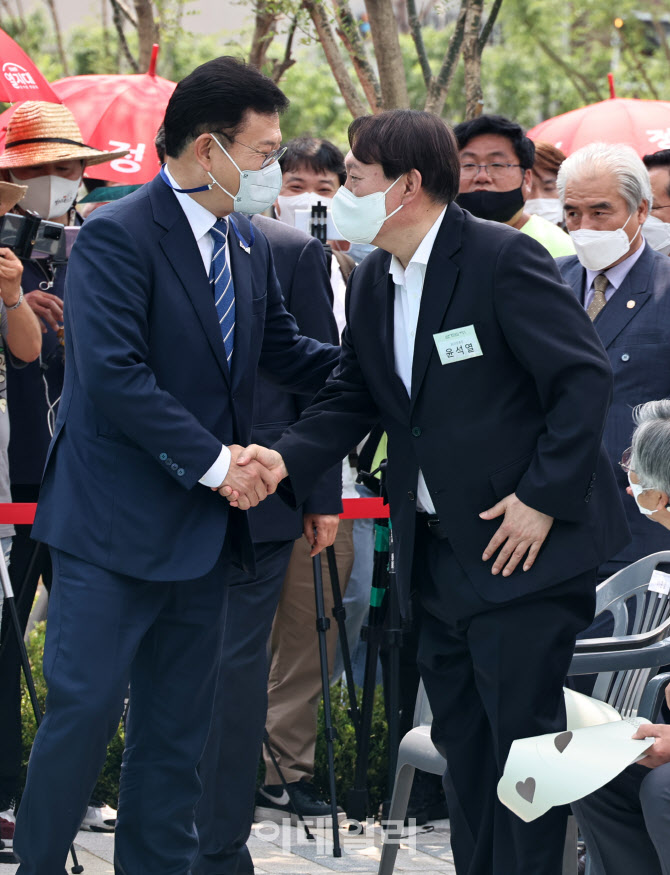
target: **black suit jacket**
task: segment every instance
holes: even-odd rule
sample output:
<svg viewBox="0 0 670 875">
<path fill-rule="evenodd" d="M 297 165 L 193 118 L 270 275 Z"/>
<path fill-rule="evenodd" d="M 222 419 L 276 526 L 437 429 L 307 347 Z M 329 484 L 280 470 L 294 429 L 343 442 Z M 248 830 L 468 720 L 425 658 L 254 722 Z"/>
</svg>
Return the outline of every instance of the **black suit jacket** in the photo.
<svg viewBox="0 0 670 875">
<path fill-rule="evenodd" d="M 379 415 L 388 434 L 388 488 L 397 548 L 397 565 L 401 602 L 408 603 L 415 531 L 417 477 L 420 468 L 456 555 L 481 597 L 496 603 L 545 588 L 595 567 L 622 547 L 629 535 L 611 466 L 600 441 L 611 394 L 612 371 L 588 317 L 560 278 L 553 259 L 540 244 L 499 223 L 482 222 L 451 203 L 440 228 L 426 269 L 414 354 L 411 399 L 395 371 L 393 336 L 394 287 L 389 274 L 390 254 L 375 251 L 352 273 L 348 293 L 348 326 L 344 333 L 340 364 L 298 424 L 289 429 L 276 446 L 286 460 L 294 499 L 301 500 L 316 472 L 359 441 Z M 528 505 L 556 518 L 535 565 L 526 573 L 519 568 L 508 578 L 490 575 L 491 562 L 483 563 L 482 552 L 502 520 L 482 521 L 478 514 L 513 491 Z M 474 324 L 484 355 L 442 366 L 433 337 L 437 333 Z"/>
<path fill-rule="evenodd" d="M 670 397 L 670 258 L 654 251 L 647 243 L 642 254 L 595 321 L 594 326 L 606 350 L 614 375 L 614 393 L 604 432 L 604 444 L 615 471 L 619 489 L 633 537 L 632 541 L 601 570 L 603 574 L 614 573 L 622 563 L 627 564 L 652 553 L 670 549 L 670 532 L 657 524 L 651 524 L 638 510 L 634 500 L 626 495 L 627 477 L 618 464 L 624 450 L 630 446 L 633 428 L 632 410 L 638 404 L 657 399 Z M 586 272 L 575 255 L 558 259 L 556 264 L 582 306 Z"/>
<path fill-rule="evenodd" d="M 255 215 L 253 222 L 267 238 L 271 248 L 277 277 L 286 308 L 294 317 L 301 335 L 336 345 L 340 342 L 330 300 L 331 290 L 324 249 L 319 241 L 299 230 L 277 220 Z M 337 464 L 320 478 L 301 507 L 291 508 L 277 495 L 272 495 L 248 513 L 252 539 L 257 542 L 295 540 L 303 534 L 303 513 L 339 514 L 342 510 L 341 494 L 342 490 L 341 464 Z M 284 391 L 259 375 L 256 385 L 253 413 L 252 442 L 271 447 L 289 425 L 293 424 L 310 402 L 314 395 L 300 395 Z"/>
</svg>

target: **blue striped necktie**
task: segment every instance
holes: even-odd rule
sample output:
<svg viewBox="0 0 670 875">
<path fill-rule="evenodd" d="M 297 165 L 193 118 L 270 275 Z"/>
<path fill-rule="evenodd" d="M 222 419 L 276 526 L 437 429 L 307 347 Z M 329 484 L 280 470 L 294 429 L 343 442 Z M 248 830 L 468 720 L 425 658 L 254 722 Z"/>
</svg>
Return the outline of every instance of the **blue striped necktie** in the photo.
<svg viewBox="0 0 670 875">
<path fill-rule="evenodd" d="M 235 302 L 234 287 L 231 274 L 226 255 L 226 241 L 228 230 L 228 223 L 226 218 L 218 219 L 209 232 L 213 240 L 213 247 L 212 258 L 209 276 L 224 344 L 228 365 L 230 366 L 234 345 L 235 311 Z"/>
</svg>

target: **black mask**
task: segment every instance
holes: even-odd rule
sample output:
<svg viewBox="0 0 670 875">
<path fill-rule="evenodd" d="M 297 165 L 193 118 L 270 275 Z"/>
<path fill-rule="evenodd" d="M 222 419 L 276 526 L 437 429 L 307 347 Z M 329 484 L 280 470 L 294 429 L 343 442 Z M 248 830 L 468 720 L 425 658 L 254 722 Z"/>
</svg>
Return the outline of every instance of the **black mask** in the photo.
<svg viewBox="0 0 670 875">
<path fill-rule="evenodd" d="M 521 186 L 516 189 L 504 192 L 481 190 L 459 194 L 456 199 L 457 204 L 479 218 L 504 223 L 510 219 L 523 208 L 524 202 Z"/>
</svg>

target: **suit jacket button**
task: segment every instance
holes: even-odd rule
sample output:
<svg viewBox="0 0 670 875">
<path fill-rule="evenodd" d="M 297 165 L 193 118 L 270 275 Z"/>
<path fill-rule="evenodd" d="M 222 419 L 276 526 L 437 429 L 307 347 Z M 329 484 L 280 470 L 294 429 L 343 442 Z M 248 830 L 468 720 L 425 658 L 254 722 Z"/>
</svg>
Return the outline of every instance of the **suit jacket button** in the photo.
<svg viewBox="0 0 670 875">
<path fill-rule="evenodd" d="M 178 468 L 179 467 L 177 463 L 172 463 L 170 467 L 171 467 L 171 469 L 176 471 Z"/>
<path fill-rule="evenodd" d="M 185 472 L 186 471 L 182 468 L 178 468 L 177 473 L 178 476 L 184 476 Z"/>
<path fill-rule="evenodd" d="M 417 426 L 414 426 L 411 431 L 412 435 L 416 437 L 420 436 L 422 432 L 421 428 Z"/>
<path fill-rule="evenodd" d="M 630 356 L 628 353 L 624 353 L 621 357 L 621 361 L 624 362 L 628 362 L 630 358 Z"/>
<path fill-rule="evenodd" d="M 172 463 L 172 459 L 168 457 L 165 461 L 168 466 L 170 466 Z"/>
<path fill-rule="evenodd" d="M 415 494 L 411 491 L 409 491 L 408 494 L 408 498 L 410 501 L 414 501 L 415 499 Z"/>
<path fill-rule="evenodd" d="M 588 493 L 587 495 L 584 500 L 585 500 L 586 503 L 589 503 L 590 501 L 590 497 L 591 497 Z"/>
<path fill-rule="evenodd" d="M 159 457 L 161 461 L 166 461 L 167 459 L 168 458 L 166 453 L 161 453 Z"/>
</svg>

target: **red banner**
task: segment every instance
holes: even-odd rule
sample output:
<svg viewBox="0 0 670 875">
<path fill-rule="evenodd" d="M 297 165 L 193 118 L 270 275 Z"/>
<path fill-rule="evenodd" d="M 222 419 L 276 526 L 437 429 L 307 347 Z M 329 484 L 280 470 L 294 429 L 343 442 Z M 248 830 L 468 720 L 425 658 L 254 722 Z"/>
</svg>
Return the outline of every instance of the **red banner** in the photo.
<svg viewBox="0 0 670 875">
<path fill-rule="evenodd" d="M 359 498 L 357 499 L 343 499 L 344 512 L 340 515 L 342 519 L 382 518 L 389 518 L 389 505 L 384 505 L 381 498 Z M 37 504 L 33 503 L 0 503 L 0 524 L 33 524 Z"/>
</svg>

